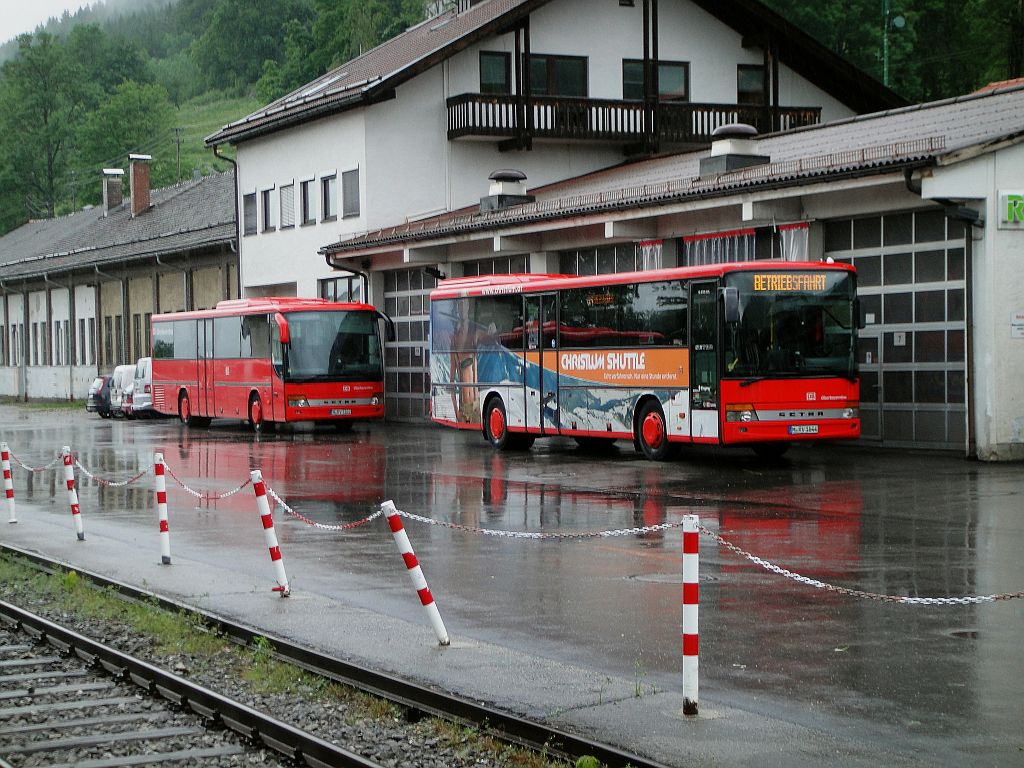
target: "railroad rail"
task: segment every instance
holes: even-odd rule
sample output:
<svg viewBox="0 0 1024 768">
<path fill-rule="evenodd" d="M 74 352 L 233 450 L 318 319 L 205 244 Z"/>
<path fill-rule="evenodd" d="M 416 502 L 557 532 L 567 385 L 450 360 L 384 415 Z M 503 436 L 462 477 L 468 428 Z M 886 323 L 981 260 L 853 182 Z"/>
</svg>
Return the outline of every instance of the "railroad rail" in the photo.
<svg viewBox="0 0 1024 768">
<path fill-rule="evenodd" d="M 160 668 L 91 639 L 2 600 L 0 605 L 0 766 L 44 752 L 50 768 L 80 765 L 84 759 L 95 768 L 108 768 L 188 759 L 192 763 L 250 753 L 266 748 L 297 763 L 315 767 L 380 768 L 378 764 Z"/>
<path fill-rule="evenodd" d="M 522 746 L 572 763 L 582 756 L 592 756 L 609 768 L 669 768 L 664 764 L 588 738 L 520 717 L 475 701 L 329 656 L 321 652 L 266 633 L 259 629 L 232 621 L 190 605 L 12 545 L 0 543 L 0 551 L 15 555 L 46 571 L 75 570 L 79 576 L 101 587 L 115 590 L 126 598 L 160 606 L 166 610 L 191 616 L 210 629 L 243 646 L 251 646 L 259 637 L 269 641 L 277 657 L 313 673 L 387 700 L 406 709 L 408 721 L 427 715 L 468 724 L 501 741 Z M 298 754 L 308 760 L 316 753 L 302 750 Z M 271 734 L 257 728 L 256 732 L 265 738 Z M 186 696 L 185 701 L 192 705 L 193 700 Z M 327 764 L 350 765 L 336 762 Z"/>
</svg>

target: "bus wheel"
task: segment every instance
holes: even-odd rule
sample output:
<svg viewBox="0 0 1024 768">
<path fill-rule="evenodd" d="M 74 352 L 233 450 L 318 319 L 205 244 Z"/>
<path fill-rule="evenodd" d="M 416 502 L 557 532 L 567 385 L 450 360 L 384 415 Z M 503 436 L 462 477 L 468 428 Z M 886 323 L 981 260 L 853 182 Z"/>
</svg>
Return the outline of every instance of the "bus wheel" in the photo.
<svg viewBox="0 0 1024 768">
<path fill-rule="evenodd" d="M 181 423 L 187 426 L 193 426 L 197 423 L 191 411 L 190 400 L 187 392 L 182 392 L 179 397 L 178 410 L 179 419 Z"/>
<path fill-rule="evenodd" d="M 790 442 L 772 442 L 770 443 L 756 443 L 751 446 L 752 450 L 759 458 L 766 459 L 779 459 L 790 449 Z"/>
<path fill-rule="evenodd" d="M 676 445 L 669 443 L 664 413 L 659 403 L 653 399 L 646 402 L 642 408 L 637 423 L 637 440 L 645 457 L 654 461 L 665 461 L 671 458 L 676 452 Z"/>
<path fill-rule="evenodd" d="M 484 416 L 484 430 L 485 436 L 492 446 L 500 451 L 511 447 L 511 437 L 508 431 L 506 410 L 500 397 L 494 397 L 487 404 Z"/>
<path fill-rule="evenodd" d="M 257 393 L 253 393 L 250 398 L 248 408 L 248 419 L 250 427 L 255 431 L 260 431 L 264 423 L 264 417 L 261 399 Z"/>
</svg>

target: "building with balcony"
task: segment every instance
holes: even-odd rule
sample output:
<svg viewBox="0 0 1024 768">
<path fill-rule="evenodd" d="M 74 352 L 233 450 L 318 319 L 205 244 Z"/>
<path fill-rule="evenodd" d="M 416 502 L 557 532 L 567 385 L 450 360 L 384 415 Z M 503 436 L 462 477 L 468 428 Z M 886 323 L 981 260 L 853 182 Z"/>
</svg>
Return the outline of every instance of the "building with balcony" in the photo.
<svg viewBox="0 0 1024 768">
<path fill-rule="evenodd" d="M 326 244 L 385 227 L 408 226 L 479 202 L 495 169 L 514 167 L 538 187 L 620 164 L 628 159 L 707 146 L 716 127 L 742 121 L 766 131 L 783 130 L 901 105 L 903 100 L 753 0 L 461 0 L 456 6 L 416 26 L 265 107 L 220 129 L 206 143 L 237 146 L 241 292 L 246 296 L 288 295 L 368 299 L 396 317 L 400 337 L 389 349 L 389 366 L 395 374 L 390 413 L 404 417 L 425 415 L 426 293 L 432 280 L 400 253 L 351 263 L 346 273 L 329 266 L 319 250 Z M 522 265 L 499 252 L 478 269 L 508 270 Z"/>
</svg>

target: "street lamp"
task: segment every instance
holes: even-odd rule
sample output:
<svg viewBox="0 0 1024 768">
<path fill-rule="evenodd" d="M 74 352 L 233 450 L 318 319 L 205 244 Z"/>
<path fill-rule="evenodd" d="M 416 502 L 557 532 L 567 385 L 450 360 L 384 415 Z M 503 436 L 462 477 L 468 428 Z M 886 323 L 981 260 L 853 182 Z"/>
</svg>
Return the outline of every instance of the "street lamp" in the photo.
<svg viewBox="0 0 1024 768">
<path fill-rule="evenodd" d="M 889 85 L 889 34 L 890 28 L 897 30 L 903 29 L 905 25 L 905 18 L 901 15 L 891 16 L 890 0 L 883 0 L 883 83 L 887 88 Z"/>
</svg>

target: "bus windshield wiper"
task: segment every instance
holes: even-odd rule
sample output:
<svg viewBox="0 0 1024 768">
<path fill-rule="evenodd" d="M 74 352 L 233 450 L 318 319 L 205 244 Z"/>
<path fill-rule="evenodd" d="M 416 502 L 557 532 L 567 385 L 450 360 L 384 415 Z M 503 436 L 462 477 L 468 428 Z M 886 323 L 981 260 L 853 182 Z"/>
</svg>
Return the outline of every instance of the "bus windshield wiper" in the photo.
<svg viewBox="0 0 1024 768">
<path fill-rule="evenodd" d="M 757 382 L 763 381 L 768 379 L 768 376 L 756 376 L 743 379 L 740 383 L 740 387 L 745 387 Z"/>
</svg>

